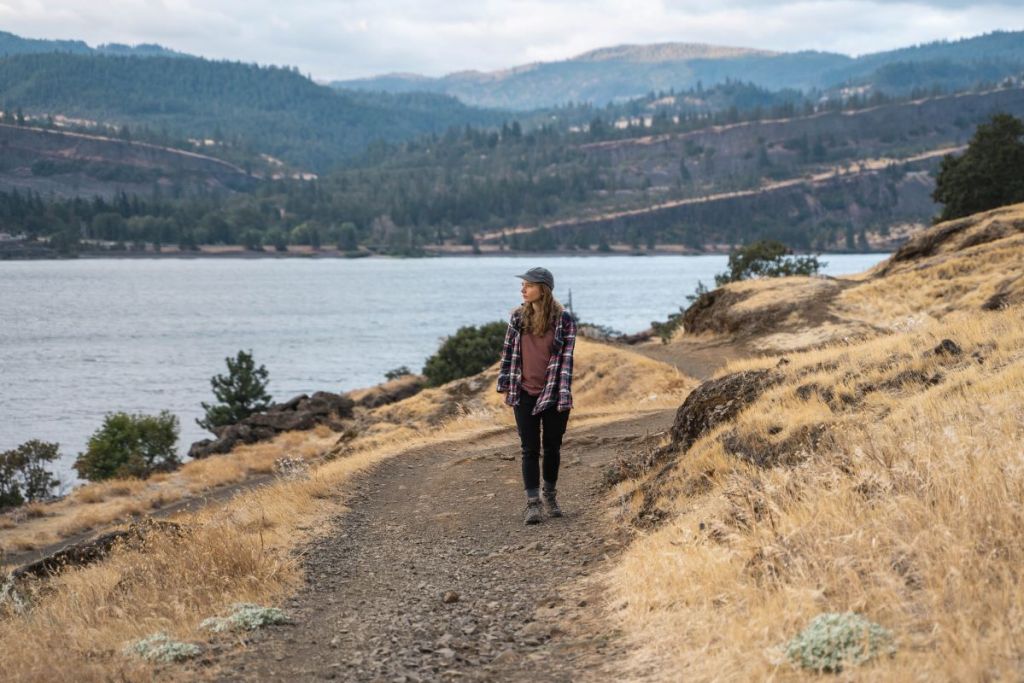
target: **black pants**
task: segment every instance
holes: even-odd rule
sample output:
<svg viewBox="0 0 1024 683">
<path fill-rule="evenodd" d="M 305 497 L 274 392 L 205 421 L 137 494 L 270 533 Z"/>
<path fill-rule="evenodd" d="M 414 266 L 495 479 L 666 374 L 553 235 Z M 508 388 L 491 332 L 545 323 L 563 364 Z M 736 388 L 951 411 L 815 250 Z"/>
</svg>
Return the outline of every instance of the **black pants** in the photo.
<svg viewBox="0 0 1024 683">
<path fill-rule="evenodd" d="M 560 463 L 560 449 L 563 435 L 566 429 L 570 411 L 558 412 L 553 405 L 536 415 L 531 415 L 538 398 L 521 391 L 519 404 L 513 408 L 522 448 L 522 472 L 525 489 L 529 492 L 540 488 L 540 452 L 543 444 L 543 479 L 546 484 L 553 488 L 557 481 Z"/>
</svg>

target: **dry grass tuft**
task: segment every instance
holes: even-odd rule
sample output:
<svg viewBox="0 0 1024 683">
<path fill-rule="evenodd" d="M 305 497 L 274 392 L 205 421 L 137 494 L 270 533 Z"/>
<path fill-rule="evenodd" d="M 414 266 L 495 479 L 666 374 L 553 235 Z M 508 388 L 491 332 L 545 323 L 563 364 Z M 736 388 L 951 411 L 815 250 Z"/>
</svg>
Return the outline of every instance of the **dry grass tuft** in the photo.
<svg viewBox="0 0 1024 683">
<path fill-rule="evenodd" d="M 780 647 L 820 612 L 860 611 L 895 632 L 899 649 L 895 657 L 843 674 L 849 680 L 1009 680 L 1019 677 L 1024 645 L 1024 543 L 1024 408 L 1019 397 L 1024 381 L 1024 308 L 1000 312 L 950 315 L 902 334 L 790 356 L 784 379 L 734 420 L 697 441 L 662 482 L 634 481 L 617 487 L 629 516 L 645 503 L 660 506 L 669 515 L 658 529 L 637 539 L 610 577 L 616 613 L 636 647 L 632 664 L 655 680 L 758 680 L 799 675 L 782 658 Z M 786 466 L 761 467 L 744 458 L 744 448 L 771 450 L 783 443 L 793 457 Z M 954 339 L 964 350 L 961 356 L 942 356 L 929 352 L 944 338 Z M 734 364 L 728 370 L 775 366 L 774 358 Z M 801 438 L 811 425 L 828 435 L 815 443 Z"/>
</svg>

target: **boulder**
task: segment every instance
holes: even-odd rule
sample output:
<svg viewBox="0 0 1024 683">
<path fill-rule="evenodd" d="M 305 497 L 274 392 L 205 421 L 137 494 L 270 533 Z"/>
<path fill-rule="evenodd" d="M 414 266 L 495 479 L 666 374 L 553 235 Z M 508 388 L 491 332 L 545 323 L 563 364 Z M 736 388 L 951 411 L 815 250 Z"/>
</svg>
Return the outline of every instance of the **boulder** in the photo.
<svg viewBox="0 0 1024 683">
<path fill-rule="evenodd" d="M 781 380 L 781 374 L 772 370 L 750 370 L 731 374 L 704 382 L 689 394 L 677 412 L 671 432 L 672 439 L 671 448 L 677 451 L 685 451 L 699 438 L 719 425 L 734 418 L 737 414 L 753 402 L 766 390 Z"/>
</svg>

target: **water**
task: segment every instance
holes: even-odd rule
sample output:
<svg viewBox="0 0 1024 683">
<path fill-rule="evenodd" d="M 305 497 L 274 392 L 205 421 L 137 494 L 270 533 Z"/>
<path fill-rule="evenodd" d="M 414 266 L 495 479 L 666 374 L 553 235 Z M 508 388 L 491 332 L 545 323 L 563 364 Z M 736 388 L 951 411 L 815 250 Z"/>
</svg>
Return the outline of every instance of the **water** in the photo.
<svg viewBox="0 0 1024 683">
<path fill-rule="evenodd" d="M 700 280 L 711 285 L 715 273 L 725 270 L 726 256 L 584 257 L 545 257 L 323 260 L 285 259 L 223 260 L 158 259 L 0 262 L 0 452 L 32 438 L 60 442 L 63 457 L 57 472 L 67 481 L 75 480 L 70 464 L 109 411 L 153 413 L 168 409 L 181 419 L 180 452 L 207 434 L 193 421 L 201 415 L 200 401 L 213 401 L 209 378 L 226 370 L 224 358 L 246 348 L 269 370 L 270 392 L 277 401 L 318 390 L 343 391 L 382 382 L 385 371 L 404 365 L 417 372 L 445 335 L 463 326 L 504 319 L 520 299 L 518 274 L 537 264 L 550 268 L 556 276 L 555 295 L 565 303 L 571 288 L 573 308 L 582 320 L 627 332 L 638 332 L 681 306 Z M 827 255 L 829 275 L 860 272 L 880 261 L 885 255 Z"/>
</svg>

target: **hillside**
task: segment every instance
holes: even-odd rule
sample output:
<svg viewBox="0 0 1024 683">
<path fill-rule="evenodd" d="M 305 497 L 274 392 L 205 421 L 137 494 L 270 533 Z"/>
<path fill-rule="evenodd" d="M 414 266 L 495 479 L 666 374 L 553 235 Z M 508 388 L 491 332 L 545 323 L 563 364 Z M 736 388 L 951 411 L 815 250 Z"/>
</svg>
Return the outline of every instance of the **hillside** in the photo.
<svg viewBox="0 0 1024 683">
<path fill-rule="evenodd" d="M 119 193 L 149 195 L 156 192 L 172 198 L 222 190 L 243 191 L 252 189 L 257 181 L 243 170 L 222 160 L 200 154 L 143 143 L 46 129 L 0 124 L 0 191 L 29 191 L 46 196 L 78 196 L 111 198 Z"/>
<path fill-rule="evenodd" d="M 1024 204 L 938 225 L 917 237 L 873 272 L 851 279 L 766 281 L 729 285 L 689 316 L 688 331 L 672 343 L 681 354 L 687 344 L 743 343 L 770 355 L 734 363 L 687 398 L 657 456 L 620 462 L 620 483 L 611 491 L 623 521 L 643 530 L 607 580 L 613 621 L 628 632 L 632 668 L 660 681 L 669 670 L 692 680 L 749 679 L 799 675 L 786 643 L 820 613 L 860 612 L 892 633 L 893 653 L 862 667 L 844 666 L 844 680 L 966 680 L 1014 678 L 1024 649 L 1024 635 L 1015 615 L 1022 607 L 1021 500 L 1024 488 L 1020 459 L 1022 401 L 1019 388 L 1024 380 L 1024 270 Z"/>
<path fill-rule="evenodd" d="M 737 79 L 770 89 L 829 90 L 852 84 L 868 85 L 882 92 L 906 93 L 915 88 L 929 89 L 937 86 L 952 91 L 983 81 L 991 83 L 1024 72 L 1024 32 L 996 32 L 957 41 L 943 41 L 856 57 L 820 52 L 773 53 L 739 48 L 687 44 L 605 47 L 565 61 L 531 64 L 494 72 L 460 72 L 437 78 L 401 74 L 334 82 L 334 87 L 393 92 L 427 91 L 452 95 L 471 105 L 524 110 L 562 105 L 568 102 L 589 102 L 598 105 L 638 97 L 650 91 L 684 90 L 700 83 L 707 86 Z"/>
<path fill-rule="evenodd" d="M 303 168 L 321 172 L 363 153 L 373 142 L 403 140 L 465 124 L 486 125 L 501 122 L 499 114 L 470 108 L 447 96 L 422 94 L 394 95 L 341 92 L 319 85 L 291 69 L 236 63 L 154 56 L 142 59 L 117 55 L 44 53 L 15 55 L 0 59 L 0 86 L 6 111 L 23 110 L 26 115 L 42 117 L 58 115 L 136 128 L 137 138 L 153 140 L 210 139 L 235 151 L 237 156 L 266 154 Z"/>
</svg>

